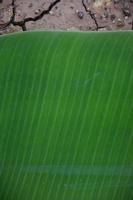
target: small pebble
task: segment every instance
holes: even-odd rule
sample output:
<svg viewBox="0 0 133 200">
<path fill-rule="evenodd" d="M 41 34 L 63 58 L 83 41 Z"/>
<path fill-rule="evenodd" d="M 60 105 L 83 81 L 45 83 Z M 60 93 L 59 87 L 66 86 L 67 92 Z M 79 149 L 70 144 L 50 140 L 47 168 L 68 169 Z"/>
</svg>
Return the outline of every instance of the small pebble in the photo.
<svg viewBox="0 0 133 200">
<path fill-rule="evenodd" d="M 123 11 L 124 15 L 129 17 L 130 15 L 131 17 L 131 13 L 129 8 L 123 8 Z"/>
<path fill-rule="evenodd" d="M 118 17 L 117 26 L 117 27 L 121 27 L 125 26 L 125 24 L 123 20 L 119 18 Z"/>
<path fill-rule="evenodd" d="M 83 19 L 84 15 L 83 11 L 78 11 L 77 9 L 76 12 L 77 16 L 81 19 Z"/>
<path fill-rule="evenodd" d="M 49 14 L 53 16 L 54 14 L 54 12 L 53 11 L 49 11 Z"/>
<path fill-rule="evenodd" d="M 112 23 L 115 24 L 115 20 L 113 20 Z"/>
<path fill-rule="evenodd" d="M 81 19 L 83 19 L 84 15 L 83 11 L 76 10 L 76 12 L 77 16 Z"/>
<path fill-rule="evenodd" d="M 36 11 L 35 9 L 35 13 L 36 15 L 40 13 L 40 10 L 38 8 Z"/>
<path fill-rule="evenodd" d="M 129 19 L 128 18 L 128 16 L 125 16 L 125 20 Z"/>
</svg>

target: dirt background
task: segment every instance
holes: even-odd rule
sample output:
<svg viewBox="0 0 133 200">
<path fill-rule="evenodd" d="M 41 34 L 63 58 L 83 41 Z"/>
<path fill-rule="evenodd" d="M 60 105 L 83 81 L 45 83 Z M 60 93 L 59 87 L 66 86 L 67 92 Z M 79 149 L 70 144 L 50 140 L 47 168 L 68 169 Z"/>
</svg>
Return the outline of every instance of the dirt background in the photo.
<svg viewBox="0 0 133 200">
<path fill-rule="evenodd" d="M 78 30 L 83 31 L 100 31 L 123 30 L 133 30 L 133 0 L 112 0 L 100 1 L 94 2 L 94 0 L 61 0 L 56 3 L 50 10 L 49 7 L 55 0 L 13 0 L 15 1 L 9 0 L 0 0 L 0 34 L 10 33 L 19 31 L 23 31 L 23 27 L 17 24 L 10 22 L 14 11 L 14 21 L 21 22 L 26 18 L 30 17 L 34 18 L 42 14 L 43 11 L 47 10 L 48 12 L 35 21 L 32 20 L 25 23 L 25 30 L 44 29 L 58 29 L 70 31 L 74 31 Z"/>
</svg>

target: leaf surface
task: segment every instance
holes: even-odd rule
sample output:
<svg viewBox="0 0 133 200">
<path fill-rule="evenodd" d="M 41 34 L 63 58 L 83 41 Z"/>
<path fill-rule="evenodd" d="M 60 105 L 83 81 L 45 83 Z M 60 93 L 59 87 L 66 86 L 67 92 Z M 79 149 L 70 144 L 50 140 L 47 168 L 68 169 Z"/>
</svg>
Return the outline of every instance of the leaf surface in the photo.
<svg viewBox="0 0 133 200">
<path fill-rule="evenodd" d="M 127 32 L 98 33 L 60 32 L 45 32 L 29 32 L 0 37 L 0 199 L 5 200 L 105 200 L 131 200 L 133 197 L 133 44 L 133 32 Z"/>
</svg>

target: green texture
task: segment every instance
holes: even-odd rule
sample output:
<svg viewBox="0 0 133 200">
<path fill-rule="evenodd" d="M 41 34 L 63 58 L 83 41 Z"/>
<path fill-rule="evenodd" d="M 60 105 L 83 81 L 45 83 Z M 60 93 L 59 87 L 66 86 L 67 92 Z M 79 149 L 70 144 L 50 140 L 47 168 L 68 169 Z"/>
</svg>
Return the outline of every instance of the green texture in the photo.
<svg viewBox="0 0 133 200">
<path fill-rule="evenodd" d="M 8 36 L 1 36 L 0 39 L 0 200 L 133 200 L 133 32 L 127 32 L 94 33 L 72 32 L 46 32 L 40 31 L 15 34 Z"/>
</svg>

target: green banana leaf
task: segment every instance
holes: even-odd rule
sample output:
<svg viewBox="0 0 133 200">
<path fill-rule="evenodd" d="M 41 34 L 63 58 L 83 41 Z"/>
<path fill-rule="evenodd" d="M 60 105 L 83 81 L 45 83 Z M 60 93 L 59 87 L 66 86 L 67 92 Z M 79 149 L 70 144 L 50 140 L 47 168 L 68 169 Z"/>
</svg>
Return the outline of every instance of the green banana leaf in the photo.
<svg viewBox="0 0 133 200">
<path fill-rule="evenodd" d="M 133 32 L 90 33 L 82 32 L 46 32 L 40 31 L 15 34 L 0 37 L 0 200 L 133 200 Z"/>
</svg>

